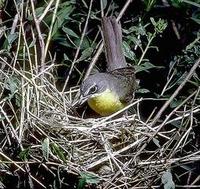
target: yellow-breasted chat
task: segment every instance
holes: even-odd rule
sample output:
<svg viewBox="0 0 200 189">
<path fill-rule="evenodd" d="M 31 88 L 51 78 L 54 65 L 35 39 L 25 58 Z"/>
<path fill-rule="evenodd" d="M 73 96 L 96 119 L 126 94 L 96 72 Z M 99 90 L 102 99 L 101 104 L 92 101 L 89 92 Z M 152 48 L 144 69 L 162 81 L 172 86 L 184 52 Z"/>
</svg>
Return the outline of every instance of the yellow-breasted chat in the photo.
<svg viewBox="0 0 200 189">
<path fill-rule="evenodd" d="M 125 107 L 133 98 L 135 90 L 137 85 L 135 75 L 135 71 L 133 67 L 127 65 L 122 49 L 122 34 L 121 25 L 117 22 L 115 18 L 111 17 L 103 17 L 102 20 L 102 32 L 104 44 L 105 53 L 107 62 L 107 72 L 103 73 L 99 72 L 89 76 L 82 83 L 80 87 L 81 99 L 88 102 L 90 108 L 99 114 L 103 116 L 111 115 L 113 113 Z"/>
</svg>

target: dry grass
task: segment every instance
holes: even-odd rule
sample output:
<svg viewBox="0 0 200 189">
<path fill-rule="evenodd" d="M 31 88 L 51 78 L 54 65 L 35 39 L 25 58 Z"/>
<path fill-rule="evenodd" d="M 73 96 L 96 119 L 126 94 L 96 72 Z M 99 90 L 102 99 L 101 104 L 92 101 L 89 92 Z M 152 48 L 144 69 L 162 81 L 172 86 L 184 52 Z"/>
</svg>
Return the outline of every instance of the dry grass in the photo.
<svg viewBox="0 0 200 189">
<path fill-rule="evenodd" d="M 67 185 L 72 188 L 77 185 L 81 188 L 81 179 L 85 178 L 88 187 L 107 189 L 112 188 L 158 188 L 162 185 L 161 178 L 166 171 L 170 171 L 176 175 L 174 179 L 181 179 L 191 171 L 189 167 L 186 171 L 183 167 L 199 161 L 200 157 L 198 135 L 195 131 L 199 123 L 198 116 L 200 111 L 199 98 L 200 87 L 196 88 L 187 99 L 183 99 L 176 108 L 171 108 L 170 112 L 165 112 L 169 105 L 185 85 L 194 75 L 199 63 L 199 59 L 194 65 L 181 84 L 168 99 L 160 99 L 165 102 L 162 107 L 151 114 L 148 119 L 142 120 L 140 113 L 140 105 L 146 101 L 155 101 L 159 99 L 148 98 L 137 99 L 122 111 L 134 107 L 136 113 L 122 116 L 117 116 L 120 112 L 108 117 L 83 119 L 77 114 L 74 106 L 78 99 L 78 85 L 67 91 L 58 91 L 56 84 L 57 79 L 53 76 L 57 68 L 54 58 L 48 51 L 50 38 L 43 39 L 40 25 L 41 21 L 52 7 L 52 1 L 50 1 L 43 14 L 38 18 L 34 16 L 34 21 L 38 33 L 31 33 L 33 39 L 39 39 L 39 44 L 35 43 L 31 48 L 26 38 L 22 12 L 23 8 L 18 6 L 18 12 L 13 22 L 12 31 L 18 30 L 18 45 L 16 51 L 8 57 L 2 51 L 0 57 L 0 117 L 1 121 L 0 166 L 0 173 L 5 179 L 9 175 L 19 178 L 16 183 L 27 181 L 24 185 L 33 188 L 48 188 L 49 182 L 53 189 L 55 185 L 61 188 Z M 187 184 L 198 188 L 199 176 L 196 176 L 191 183 L 189 179 Z M 59 0 L 53 7 L 54 15 L 56 15 Z M 31 0 L 31 11 L 33 16 L 35 12 L 33 1 Z M 51 27 L 47 36 L 51 36 Z M 164 94 L 167 87 L 167 82 L 163 92 Z M 185 187 L 177 184 L 177 188 Z M 52 17 L 52 26 L 55 21 Z M 75 69 L 73 63 L 71 69 Z M 68 177 L 73 179 L 69 182 Z M 73 60 L 74 64 L 77 58 Z M 185 171 L 176 171 L 181 169 Z"/>
</svg>

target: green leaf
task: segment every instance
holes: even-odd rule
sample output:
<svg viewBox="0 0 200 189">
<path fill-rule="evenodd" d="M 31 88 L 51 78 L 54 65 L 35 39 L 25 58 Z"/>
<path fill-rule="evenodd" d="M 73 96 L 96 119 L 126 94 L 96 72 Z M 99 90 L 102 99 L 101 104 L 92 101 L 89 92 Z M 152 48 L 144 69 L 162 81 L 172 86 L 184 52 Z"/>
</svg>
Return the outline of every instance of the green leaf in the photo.
<svg viewBox="0 0 200 189">
<path fill-rule="evenodd" d="M 182 4 L 180 1 L 181 0 L 171 0 L 172 7 L 173 6 L 177 8 L 180 8 Z"/>
<path fill-rule="evenodd" d="M 19 80 L 17 78 L 13 77 L 9 77 L 6 81 L 5 84 L 5 88 L 9 90 L 12 95 L 13 95 L 18 88 L 19 86 Z"/>
<path fill-rule="evenodd" d="M 3 120 L 7 118 L 5 116 L 4 118 L 1 114 L 0 116 L 0 121 L 4 121 Z"/>
<path fill-rule="evenodd" d="M 105 9 L 107 5 L 107 0 L 101 0 L 103 8 L 102 6 L 102 8 Z"/>
<path fill-rule="evenodd" d="M 43 7 L 39 7 L 35 9 L 35 11 L 36 17 L 40 17 L 43 13 L 45 8 Z M 33 19 L 34 19 L 32 14 L 29 14 L 28 18 L 27 19 L 31 21 L 33 21 Z"/>
<path fill-rule="evenodd" d="M 163 172 L 165 173 L 163 174 L 161 179 L 163 184 L 164 184 L 164 189 L 175 189 L 175 183 L 173 182 L 172 175 L 170 171 L 165 171 L 167 172 Z"/>
<path fill-rule="evenodd" d="M 125 56 L 131 60 L 135 60 L 136 57 L 135 54 L 131 49 L 129 45 L 129 44 L 124 41 L 123 44 L 123 51 Z"/>
<path fill-rule="evenodd" d="M 191 18 L 192 20 L 198 24 L 200 24 L 200 19 L 198 18 Z"/>
<path fill-rule="evenodd" d="M 81 58 L 80 56 L 79 61 L 85 60 L 86 59 L 91 56 L 93 52 L 93 48 L 91 47 L 88 48 L 82 51 Z"/>
<path fill-rule="evenodd" d="M 52 37 L 56 34 L 59 29 L 63 26 L 65 21 L 67 20 L 65 19 L 68 19 L 70 14 L 71 14 L 74 9 L 74 7 L 70 5 L 67 4 L 67 6 L 62 7 L 57 13 L 56 21 L 55 21 L 52 32 Z"/>
<path fill-rule="evenodd" d="M 98 177 L 95 175 L 91 173 L 85 172 L 81 173 L 80 174 L 81 178 L 79 180 L 77 189 L 78 187 L 78 189 L 82 189 L 84 188 L 86 184 L 98 184 L 99 182 L 99 177 Z"/>
<path fill-rule="evenodd" d="M 170 104 L 171 109 L 172 108 L 175 108 L 181 104 L 182 102 L 182 100 L 181 99 L 177 100 L 176 97 Z"/>
<path fill-rule="evenodd" d="M 83 50 L 84 48 L 84 50 L 91 47 L 91 44 L 89 38 L 85 37 L 84 38 L 81 45 L 81 50 Z M 80 37 L 78 40 L 77 37 L 74 41 L 74 43 L 75 43 L 77 47 L 76 48 L 80 45 Z"/>
<path fill-rule="evenodd" d="M 5 5 L 5 0 L 0 0 L 0 9 L 4 9 L 3 8 Z"/>
<path fill-rule="evenodd" d="M 154 19 L 154 18 L 151 17 L 150 20 L 152 23 L 154 27 L 154 29 L 157 34 L 161 33 L 165 30 L 167 26 L 167 22 L 163 19 L 159 18 L 160 19 L 156 22 Z"/>
<path fill-rule="evenodd" d="M 8 35 L 7 39 L 9 44 L 11 44 L 17 39 L 18 35 L 18 33 L 15 33 Z"/>
<path fill-rule="evenodd" d="M 64 53 L 64 60 L 67 61 L 71 61 L 67 55 L 68 54 Z"/>
<path fill-rule="evenodd" d="M 135 47 L 136 46 L 140 46 L 141 48 L 142 44 L 141 38 L 137 38 L 136 36 L 130 35 L 128 36 L 127 37 L 128 41 L 130 41 L 134 43 L 133 47 L 134 46 Z"/>
<path fill-rule="evenodd" d="M 42 144 L 42 148 L 43 156 L 44 157 L 46 161 L 48 161 L 49 155 L 49 150 L 50 152 L 49 145 L 49 138 L 48 138 L 44 139 L 44 140 Z"/>
<path fill-rule="evenodd" d="M 9 34 L 7 38 L 4 43 L 3 47 L 9 51 L 11 48 L 13 43 L 18 37 L 18 32 L 16 32 L 12 34 Z"/>
<path fill-rule="evenodd" d="M 30 152 L 30 147 L 27 148 L 20 152 L 19 157 L 24 161 L 26 161 L 28 156 Z"/>
<path fill-rule="evenodd" d="M 35 46 L 36 44 L 36 39 L 35 39 L 32 41 L 31 42 L 29 46 L 29 48 L 31 48 Z"/>
<path fill-rule="evenodd" d="M 80 188 L 78 189 L 82 189 L 85 185 L 86 184 L 98 184 L 99 182 L 99 177 L 98 177 L 95 175 L 91 173 L 85 172 L 81 173 L 80 174 L 81 177 L 79 181 Z"/>
<path fill-rule="evenodd" d="M 176 82 L 176 84 L 180 85 L 185 79 L 187 77 L 188 73 L 186 72 L 182 74 L 178 74 L 180 75 Z"/>
<path fill-rule="evenodd" d="M 64 27 L 62 27 L 62 29 L 67 35 L 77 38 L 79 38 L 79 36 L 72 30 L 68 28 Z"/>
<path fill-rule="evenodd" d="M 143 88 L 140 89 L 139 89 L 135 92 L 139 93 L 143 93 L 142 94 L 151 92 L 147 89 Z"/>
<path fill-rule="evenodd" d="M 151 10 L 155 4 L 156 2 L 156 0 L 144 0 L 144 3 L 146 7 L 146 10 L 147 12 Z"/>
<path fill-rule="evenodd" d="M 63 37 L 61 37 L 57 38 L 55 34 L 54 38 L 55 36 L 54 40 L 57 40 L 58 43 L 63 46 L 71 48 L 75 48 L 73 44 L 72 46 L 72 43 L 68 41 Z"/>
<path fill-rule="evenodd" d="M 158 147 L 160 147 L 160 145 L 159 140 L 158 140 L 155 138 L 153 138 L 153 140 L 154 144 Z"/>
<path fill-rule="evenodd" d="M 139 72 L 144 71 L 148 72 L 149 69 L 156 68 L 158 69 L 159 67 L 159 69 L 164 67 L 160 66 L 156 66 L 152 64 L 149 62 L 144 62 L 146 63 L 142 63 L 141 65 L 136 65 L 135 67 L 136 73 Z"/>
<path fill-rule="evenodd" d="M 21 104 L 21 94 L 18 93 L 18 92 L 20 89 L 20 84 L 21 84 L 18 78 L 14 76 L 11 76 L 13 77 L 9 77 L 5 82 L 5 86 L 4 84 L 5 89 L 9 90 L 10 92 L 10 94 L 6 97 L 9 99 L 13 99 L 11 98 L 15 97 L 15 103 L 19 108 Z"/>
<path fill-rule="evenodd" d="M 196 2 L 193 1 L 195 0 L 189 1 L 191 0 L 178 0 L 181 2 L 187 3 L 187 4 L 195 6 L 199 8 L 200 8 L 200 4 Z"/>
<path fill-rule="evenodd" d="M 84 189 L 84 188 L 86 184 L 86 179 L 84 178 L 80 178 L 79 180 L 77 189 Z"/>
<path fill-rule="evenodd" d="M 55 143 L 52 143 L 51 146 L 52 152 L 58 156 L 62 161 L 66 162 L 66 159 L 62 149 Z"/>
</svg>

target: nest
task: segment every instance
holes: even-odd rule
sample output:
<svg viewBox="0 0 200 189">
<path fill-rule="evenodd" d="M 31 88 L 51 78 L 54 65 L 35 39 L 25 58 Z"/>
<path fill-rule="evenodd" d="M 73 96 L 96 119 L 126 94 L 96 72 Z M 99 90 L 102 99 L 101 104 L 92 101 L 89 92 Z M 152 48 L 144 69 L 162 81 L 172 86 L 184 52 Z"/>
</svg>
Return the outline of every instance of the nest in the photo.
<svg viewBox="0 0 200 189">
<path fill-rule="evenodd" d="M 145 121 L 141 118 L 140 111 L 140 104 L 146 100 L 156 100 L 154 99 L 135 99 L 135 101 L 123 110 L 108 117 L 96 118 L 83 118 L 77 114 L 74 105 L 78 99 L 78 95 L 79 91 L 77 87 L 73 88 L 66 92 L 59 92 L 50 73 L 46 73 L 41 77 L 34 76 L 30 79 L 20 71 L 9 65 L 9 69 L 5 70 L 1 74 L 2 79 L 1 88 L 1 153 L 3 163 L 0 169 L 7 170 L 12 175 L 18 175 L 19 183 L 23 180 L 21 175 L 25 174 L 28 178 L 29 185 L 33 186 L 37 185 L 42 188 L 47 184 L 52 185 L 75 187 L 85 181 L 86 187 L 103 188 L 147 188 L 153 186 L 159 186 L 170 180 L 171 176 L 171 170 L 183 166 L 199 159 L 199 151 L 196 150 L 197 138 L 198 134 L 194 132 L 198 122 L 194 115 L 200 111 L 199 106 L 189 106 L 188 102 L 194 102 L 197 97 L 198 91 L 195 91 L 161 121 L 159 119 L 155 120 L 154 112 Z M 127 113 L 124 111 L 134 108 L 134 113 Z M 12 93 L 5 95 L 5 91 L 12 88 Z M 8 66 L 8 62 L 1 58 L 2 63 Z M 164 181 L 166 173 L 170 175 L 167 181 Z"/>
<path fill-rule="evenodd" d="M 199 99 L 200 90 L 198 69 L 200 60 L 194 61 L 199 55 L 199 36 L 189 45 L 185 43 L 181 46 L 188 45 L 182 57 L 178 56 L 170 63 L 167 78 L 161 93 L 150 95 L 156 98 L 138 97 L 129 105 L 122 110 L 110 116 L 97 118 L 85 116 L 84 111 L 78 113 L 75 105 L 78 101 L 80 80 L 72 86 L 68 83 L 77 76 L 78 80 L 82 79 L 85 62 L 90 63 L 86 76 L 90 73 L 104 46 L 101 42 L 100 31 L 96 31 L 87 25 L 90 18 L 97 29 L 97 23 L 102 15 L 113 14 L 121 7 L 117 21 L 121 18 L 132 1 L 128 0 L 120 7 L 112 1 L 100 1 L 102 6 L 91 0 L 90 4 L 86 1 L 55 1 L 43 2 L 30 0 L 32 1 L 14 1 L 13 6 L 11 1 L 1 1 L 1 32 L 0 37 L 5 36 L 5 44 L 0 46 L 5 49 L 0 51 L 0 178 L 0 188 L 76 188 L 80 189 L 87 188 L 111 189 L 120 188 L 174 188 L 193 187 L 200 188 L 199 173 L 200 145 L 199 114 L 200 110 Z M 147 17 L 148 9 L 140 10 L 140 6 L 134 4 L 129 10 L 131 13 L 125 22 L 131 27 L 123 33 L 130 35 L 126 39 L 136 46 L 131 47 L 125 42 L 125 53 L 129 60 L 134 61 L 140 71 L 148 71 L 154 68 L 160 68 L 159 62 L 157 66 L 150 63 L 146 56 L 147 50 L 155 48 L 156 44 L 152 43 L 154 38 L 161 35 L 167 25 L 163 19 L 156 21 L 152 18 L 142 26 L 143 20 L 134 27 L 134 20 L 140 20 L 139 17 Z M 64 86 L 59 90 L 56 74 L 59 66 L 64 66 L 55 62 L 61 53 L 66 62 L 65 68 L 68 72 Z M 144 119 L 140 107 L 148 101 L 155 103 L 154 110 Z M 179 42 L 188 40 L 180 39 L 178 31 L 191 25 L 184 23 L 184 27 L 178 22 L 181 27 L 177 29 L 171 15 L 168 19 Z M 57 48 L 50 43 L 57 33 L 57 39 L 62 39 L 60 50 L 65 46 L 68 51 L 59 53 L 53 50 Z M 7 11 L 7 20 L 2 21 L 2 14 Z M 62 38 L 58 38 L 60 30 L 66 35 Z M 138 8 L 138 16 L 133 11 L 134 7 Z M 155 3 L 148 3 L 144 2 L 151 8 Z M 74 25 L 78 34 L 72 30 Z M 186 30 L 194 34 L 197 30 L 192 31 Z M 191 11 L 186 11 L 189 17 Z M 160 60 L 167 63 L 169 59 L 165 60 Z M 181 95 L 182 89 L 186 94 Z M 10 19 L 10 14 L 15 19 Z M 92 52 L 97 52 L 93 57 Z M 168 57 L 169 51 L 165 51 Z M 160 106 L 156 105 L 159 100 Z M 74 69 L 77 75 L 73 74 Z M 3 7 L 7 7 L 4 12 Z M 171 34 L 165 38 L 173 36 Z M 79 71 L 79 67 L 84 66 Z"/>
</svg>

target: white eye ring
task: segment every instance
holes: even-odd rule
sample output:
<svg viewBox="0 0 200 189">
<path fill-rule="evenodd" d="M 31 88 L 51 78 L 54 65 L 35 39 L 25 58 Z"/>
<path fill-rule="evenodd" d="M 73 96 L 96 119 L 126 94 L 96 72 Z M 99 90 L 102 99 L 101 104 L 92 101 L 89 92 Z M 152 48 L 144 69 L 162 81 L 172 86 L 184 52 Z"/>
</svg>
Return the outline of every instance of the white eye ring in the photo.
<svg viewBox="0 0 200 189">
<path fill-rule="evenodd" d="M 92 94 L 96 93 L 96 92 L 98 89 L 97 85 L 92 86 L 89 90 L 89 93 Z"/>
</svg>

